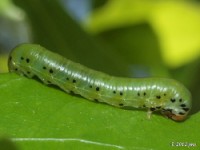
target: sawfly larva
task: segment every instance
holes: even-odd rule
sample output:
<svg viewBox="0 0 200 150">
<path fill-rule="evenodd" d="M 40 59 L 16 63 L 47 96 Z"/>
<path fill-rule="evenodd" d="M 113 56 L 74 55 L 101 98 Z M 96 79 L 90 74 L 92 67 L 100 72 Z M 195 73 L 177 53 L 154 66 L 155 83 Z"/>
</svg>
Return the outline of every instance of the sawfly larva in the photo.
<svg viewBox="0 0 200 150">
<path fill-rule="evenodd" d="M 15 72 L 21 75 L 31 78 L 36 76 L 40 79 L 46 84 L 51 84 L 56 85 L 68 93 L 72 92 L 80 95 L 87 99 L 98 102 L 102 102 L 118 107 L 130 107 L 148 109 L 148 114 L 151 114 L 151 112 L 160 110 L 162 114 L 176 121 L 181 121 L 185 119 L 188 113 L 191 108 L 191 95 L 189 91 L 180 83 L 172 79 L 160 78 L 128 78 L 116 77 L 97 71 L 88 68 L 80 64 L 71 61 L 59 55 L 47 50 L 39 45 L 31 44 L 22 44 L 13 49 L 10 55 L 8 63 L 10 73 L 11 72 Z"/>
</svg>

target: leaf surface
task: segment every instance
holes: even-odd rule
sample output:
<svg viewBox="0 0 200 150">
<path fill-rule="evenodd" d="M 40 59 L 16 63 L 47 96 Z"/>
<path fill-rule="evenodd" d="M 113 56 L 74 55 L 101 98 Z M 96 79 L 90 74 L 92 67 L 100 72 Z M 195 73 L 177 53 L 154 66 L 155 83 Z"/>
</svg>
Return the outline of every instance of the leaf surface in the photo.
<svg viewBox="0 0 200 150">
<path fill-rule="evenodd" d="M 55 87 L 49 87 L 35 80 L 19 76 L 15 74 L 0 74 L 0 134 L 9 136 L 16 145 L 23 150 L 40 149 L 46 149 L 53 150 L 59 148 L 60 150 L 68 148 L 69 149 L 78 149 L 82 150 L 89 149 L 114 149 L 112 150 L 125 149 L 148 150 L 153 149 L 157 150 L 161 149 L 166 150 L 173 148 L 172 145 L 178 142 L 182 142 L 187 145 L 188 143 L 196 145 L 195 149 L 200 144 L 198 139 L 200 139 L 199 129 L 200 119 L 200 113 L 197 113 L 191 116 L 184 122 L 175 122 L 164 117 L 158 114 L 153 114 L 151 118 L 147 120 L 146 111 L 134 110 L 126 110 L 113 107 L 105 104 L 95 103 L 78 96 L 70 95 Z M 188 149 L 188 146 L 181 146 L 181 149 Z"/>
</svg>

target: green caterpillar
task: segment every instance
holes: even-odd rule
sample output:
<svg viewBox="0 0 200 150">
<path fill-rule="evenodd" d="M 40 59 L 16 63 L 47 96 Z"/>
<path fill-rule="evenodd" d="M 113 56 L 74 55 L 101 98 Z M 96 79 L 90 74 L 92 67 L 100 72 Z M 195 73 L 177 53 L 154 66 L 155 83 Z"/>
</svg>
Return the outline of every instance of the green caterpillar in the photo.
<svg viewBox="0 0 200 150">
<path fill-rule="evenodd" d="M 39 45 L 31 44 L 22 44 L 13 49 L 8 60 L 9 72 L 15 72 L 21 75 L 24 75 L 30 78 L 36 76 L 40 79 L 46 84 L 53 84 L 58 86 L 62 89 L 68 93 L 72 92 L 80 95 L 87 99 L 95 101 L 107 103 L 114 106 L 119 107 L 130 107 L 148 109 L 148 114 L 151 114 L 151 112 L 160 110 L 165 116 L 172 119 L 176 121 L 181 121 L 185 119 L 188 113 L 191 108 L 191 95 L 189 91 L 180 83 L 176 81 L 171 79 L 161 78 L 124 78 L 111 76 L 101 72 L 90 69 L 80 64 L 71 61 L 59 55 L 49 51 Z"/>
</svg>

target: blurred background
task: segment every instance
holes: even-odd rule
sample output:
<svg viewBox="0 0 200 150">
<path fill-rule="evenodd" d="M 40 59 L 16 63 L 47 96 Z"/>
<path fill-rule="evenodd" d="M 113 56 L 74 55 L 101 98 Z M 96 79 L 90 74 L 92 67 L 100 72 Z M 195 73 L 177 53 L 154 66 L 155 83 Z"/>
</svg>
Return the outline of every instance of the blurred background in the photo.
<svg viewBox="0 0 200 150">
<path fill-rule="evenodd" d="M 46 48 L 61 54 L 67 58 L 96 70 L 102 71 L 115 76 L 134 77 L 148 77 L 148 76 L 173 78 L 181 82 L 186 85 L 192 93 L 193 97 L 193 109 L 191 113 L 199 112 L 200 106 L 200 35 L 200 0 L 140 0 L 69 0 L 4 0 L 0 2 L 0 73 L 8 73 L 7 64 L 8 53 L 18 44 L 23 43 L 35 43 L 40 44 Z"/>
</svg>

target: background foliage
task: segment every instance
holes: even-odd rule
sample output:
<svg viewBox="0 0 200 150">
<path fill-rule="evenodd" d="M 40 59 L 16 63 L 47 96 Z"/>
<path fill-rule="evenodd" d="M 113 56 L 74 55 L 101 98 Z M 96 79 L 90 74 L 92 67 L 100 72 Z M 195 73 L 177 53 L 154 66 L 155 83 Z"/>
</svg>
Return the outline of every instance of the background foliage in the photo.
<svg viewBox="0 0 200 150">
<path fill-rule="evenodd" d="M 16 74 L 4 73 L 0 73 L 0 133 L 3 137 L 0 141 L 0 145 L 8 149 L 58 149 L 147 149 L 174 149 L 176 148 L 187 149 L 188 144 L 195 145 L 190 149 L 198 149 L 200 144 L 199 128 L 200 118 L 199 110 L 200 106 L 199 101 L 199 63 L 200 41 L 200 18 L 199 5 L 198 1 L 133 1 L 129 0 L 119 1 L 115 0 L 103 1 L 92 1 L 88 0 L 75 2 L 70 0 L 66 1 L 50 0 L 13 0 L 14 4 L 7 0 L 0 3 L 1 26 L 0 35 L 0 64 L 0 72 L 6 72 L 6 64 L 7 56 L 6 49 L 10 49 L 19 43 L 28 42 L 37 43 L 72 60 L 83 64 L 94 69 L 118 76 L 136 77 L 157 76 L 174 78 L 184 83 L 191 90 L 193 97 L 193 108 L 189 118 L 185 121 L 180 123 L 174 122 L 165 118 L 158 114 L 154 114 L 150 121 L 146 117 L 146 112 L 137 110 L 132 111 L 119 109 L 102 104 L 97 104 L 83 99 L 83 98 L 66 94 L 55 87 L 48 87 L 41 84 L 40 82 L 15 75 Z M 172 147 L 173 142 L 183 142 L 186 146 L 176 147 Z"/>
</svg>

